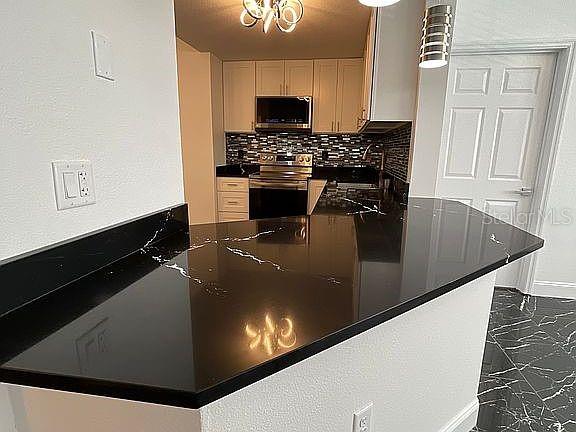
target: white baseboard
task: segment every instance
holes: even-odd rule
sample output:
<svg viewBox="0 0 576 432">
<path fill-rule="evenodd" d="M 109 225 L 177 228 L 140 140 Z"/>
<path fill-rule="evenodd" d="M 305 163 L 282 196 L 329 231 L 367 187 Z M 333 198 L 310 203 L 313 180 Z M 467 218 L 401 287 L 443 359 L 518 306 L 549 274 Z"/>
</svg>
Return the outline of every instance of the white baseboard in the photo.
<svg viewBox="0 0 576 432">
<path fill-rule="evenodd" d="M 535 281 L 533 284 L 532 289 L 530 293 L 531 295 L 547 297 L 556 297 L 563 298 L 576 299 L 576 283 L 569 283 L 546 281 Z"/>
<path fill-rule="evenodd" d="M 470 432 L 476 425 L 478 416 L 479 408 L 479 402 L 476 397 L 471 403 L 467 405 L 464 409 L 451 419 L 439 432 Z"/>
</svg>

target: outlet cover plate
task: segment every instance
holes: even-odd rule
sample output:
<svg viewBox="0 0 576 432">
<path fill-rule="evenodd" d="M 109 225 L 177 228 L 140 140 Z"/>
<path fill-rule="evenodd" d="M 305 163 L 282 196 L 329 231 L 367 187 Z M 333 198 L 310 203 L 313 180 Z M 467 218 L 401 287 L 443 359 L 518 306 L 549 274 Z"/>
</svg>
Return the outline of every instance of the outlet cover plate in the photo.
<svg viewBox="0 0 576 432">
<path fill-rule="evenodd" d="M 353 426 L 353 432 L 371 432 L 372 422 L 372 411 L 373 405 L 371 402 L 370 404 L 358 411 L 354 413 Z"/>
<path fill-rule="evenodd" d="M 76 161 L 56 161 L 52 162 L 52 168 L 56 199 L 57 209 L 62 210 L 89 205 L 95 203 L 95 195 L 93 173 L 91 162 L 86 160 L 78 160 Z"/>
</svg>

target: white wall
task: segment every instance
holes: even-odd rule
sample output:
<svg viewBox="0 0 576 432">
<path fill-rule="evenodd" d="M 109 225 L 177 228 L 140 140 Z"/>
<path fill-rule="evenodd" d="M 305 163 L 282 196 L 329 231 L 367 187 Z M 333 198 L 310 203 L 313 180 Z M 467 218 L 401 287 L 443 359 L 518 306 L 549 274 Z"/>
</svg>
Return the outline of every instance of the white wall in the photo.
<svg viewBox="0 0 576 432">
<path fill-rule="evenodd" d="M 178 105 L 173 3 L 169 0 L 149 0 L 142 2 L 127 0 L 50 0 L 1 0 L 0 7 L 0 197 L 0 260 L 184 202 L 183 194 Z M 50 162 L 59 159 L 87 159 L 93 162 L 97 203 L 91 206 L 57 212 L 55 202 Z M 105 34 L 113 44 L 115 83 L 94 77 L 90 30 Z"/>
<path fill-rule="evenodd" d="M 548 0 L 544 2 L 536 0 L 458 0 L 456 12 L 456 21 L 453 47 L 505 41 L 514 42 L 559 41 L 576 38 L 576 9 L 574 0 Z M 576 150 L 574 143 L 576 136 L 576 78 L 573 77 L 569 93 L 553 175 L 547 211 L 566 211 L 571 213 L 573 220 L 571 224 L 555 224 L 550 217 L 545 222 L 541 235 L 546 241 L 545 248 L 538 254 L 535 277 L 537 286 L 556 286 L 567 295 L 576 295 L 576 266 L 574 266 L 572 250 L 576 240 Z M 420 141 L 415 143 L 412 172 L 411 195 L 433 195 L 436 172 L 432 169 L 420 168 L 416 165 L 418 159 L 425 165 L 424 161 L 428 160 L 428 165 L 437 165 L 437 155 L 435 151 L 440 142 L 434 139 L 433 142 Z M 435 120 L 431 122 L 417 123 L 416 136 L 419 128 L 432 128 L 437 130 L 442 124 Z M 445 102 L 438 96 L 434 102 L 439 106 Z"/>
<path fill-rule="evenodd" d="M 15 431 L 15 427 L 14 416 L 10 399 L 8 393 L 8 388 L 4 385 L 0 384 L 0 431 L 5 432 L 11 432 Z"/>
</svg>

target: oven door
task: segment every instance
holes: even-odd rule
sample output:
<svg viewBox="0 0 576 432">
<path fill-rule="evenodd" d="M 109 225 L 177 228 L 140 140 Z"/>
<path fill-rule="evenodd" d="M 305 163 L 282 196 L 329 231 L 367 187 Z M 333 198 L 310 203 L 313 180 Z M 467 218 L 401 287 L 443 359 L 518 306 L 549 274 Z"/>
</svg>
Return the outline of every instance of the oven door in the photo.
<svg viewBox="0 0 576 432">
<path fill-rule="evenodd" d="M 249 200 L 250 219 L 258 219 L 289 216 L 302 216 L 307 214 L 308 188 L 307 180 L 290 180 L 250 179 Z"/>
</svg>

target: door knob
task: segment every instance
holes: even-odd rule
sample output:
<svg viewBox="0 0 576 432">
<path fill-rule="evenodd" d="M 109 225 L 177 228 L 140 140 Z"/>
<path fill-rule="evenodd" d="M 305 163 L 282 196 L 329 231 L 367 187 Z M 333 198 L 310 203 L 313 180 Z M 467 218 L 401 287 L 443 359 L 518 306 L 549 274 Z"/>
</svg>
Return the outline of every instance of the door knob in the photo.
<svg viewBox="0 0 576 432">
<path fill-rule="evenodd" d="M 532 195 L 534 191 L 532 188 L 522 187 L 522 188 L 513 192 L 515 193 L 522 196 L 530 196 Z"/>
</svg>

